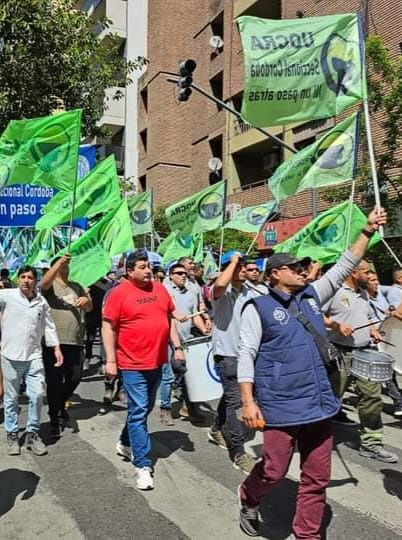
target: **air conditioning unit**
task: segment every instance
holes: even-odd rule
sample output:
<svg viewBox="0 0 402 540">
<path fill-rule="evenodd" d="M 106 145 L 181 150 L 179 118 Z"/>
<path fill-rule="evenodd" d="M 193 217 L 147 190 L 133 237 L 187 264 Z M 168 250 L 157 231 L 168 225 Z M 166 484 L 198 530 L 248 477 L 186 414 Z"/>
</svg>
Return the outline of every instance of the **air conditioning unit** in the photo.
<svg viewBox="0 0 402 540">
<path fill-rule="evenodd" d="M 233 219 L 242 208 L 242 205 L 238 203 L 231 203 L 226 205 L 226 210 L 227 218 L 229 219 Z"/>
</svg>

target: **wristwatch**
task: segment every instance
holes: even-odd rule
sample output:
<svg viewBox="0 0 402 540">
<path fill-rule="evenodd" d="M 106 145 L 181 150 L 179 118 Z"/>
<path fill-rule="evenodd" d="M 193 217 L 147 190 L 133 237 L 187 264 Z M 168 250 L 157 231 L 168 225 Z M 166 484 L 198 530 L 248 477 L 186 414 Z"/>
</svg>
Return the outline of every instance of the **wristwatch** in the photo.
<svg viewBox="0 0 402 540">
<path fill-rule="evenodd" d="M 176 346 L 178 347 L 174 347 L 174 351 L 179 351 L 177 350 L 183 351 L 183 347 L 181 346 Z"/>
<path fill-rule="evenodd" d="M 376 231 L 374 230 L 369 230 L 365 228 L 363 228 L 361 232 L 364 235 L 369 238 L 373 237 Z"/>
</svg>

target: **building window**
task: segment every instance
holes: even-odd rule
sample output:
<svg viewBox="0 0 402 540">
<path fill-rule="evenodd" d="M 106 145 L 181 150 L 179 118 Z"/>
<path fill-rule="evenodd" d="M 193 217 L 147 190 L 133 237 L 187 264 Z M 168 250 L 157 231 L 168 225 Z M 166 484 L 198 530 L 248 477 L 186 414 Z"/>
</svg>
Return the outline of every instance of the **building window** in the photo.
<svg viewBox="0 0 402 540">
<path fill-rule="evenodd" d="M 223 71 L 221 71 L 211 79 L 210 80 L 210 84 L 212 92 L 213 95 L 217 98 L 222 101 L 223 95 Z M 218 104 L 216 104 L 219 111 L 223 108 Z"/>
<path fill-rule="evenodd" d="M 218 182 L 222 179 L 222 169 L 223 147 L 223 139 L 221 135 L 209 141 L 210 150 L 212 158 L 208 161 L 209 175 L 209 184 L 212 185 Z"/>
<path fill-rule="evenodd" d="M 224 22 L 223 11 L 211 22 L 211 29 L 212 35 L 210 39 L 209 43 L 213 50 L 211 54 L 211 60 L 218 55 L 223 51 L 224 43 Z"/>
<path fill-rule="evenodd" d="M 139 177 L 139 183 L 141 190 L 142 191 L 146 191 L 147 187 L 146 175 L 142 175 L 144 176 Z"/>
<path fill-rule="evenodd" d="M 145 129 L 140 132 L 140 139 L 142 143 L 142 145 L 144 152 L 147 152 L 147 129 Z"/>
<path fill-rule="evenodd" d="M 246 15 L 274 19 L 281 19 L 281 8 L 282 0 L 257 0 L 246 10 L 241 15 Z"/>
<path fill-rule="evenodd" d="M 141 90 L 140 93 L 141 101 L 145 111 L 146 113 L 148 110 L 148 88 L 147 86 Z"/>
</svg>

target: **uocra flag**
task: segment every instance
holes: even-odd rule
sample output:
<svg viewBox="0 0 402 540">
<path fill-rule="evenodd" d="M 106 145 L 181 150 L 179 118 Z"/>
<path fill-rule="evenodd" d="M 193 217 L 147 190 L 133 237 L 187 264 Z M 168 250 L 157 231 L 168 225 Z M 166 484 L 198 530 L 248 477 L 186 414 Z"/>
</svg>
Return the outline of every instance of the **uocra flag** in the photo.
<svg viewBox="0 0 402 540">
<path fill-rule="evenodd" d="M 171 230 L 177 232 L 182 236 L 200 233 L 204 231 L 210 231 L 222 227 L 225 213 L 225 199 L 226 181 L 221 181 L 193 195 L 182 200 L 166 209 L 165 213 Z"/>
<path fill-rule="evenodd" d="M 264 223 L 276 208 L 276 201 L 270 201 L 270 202 L 241 209 L 237 214 L 224 225 L 224 228 L 228 228 L 246 232 L 254 233 L 258 232 Z"/>
<path fill-rule="evenodd" d="M 49 186 L 62 191 L 68 191 L 72 189 L 76 178 L 80 137 L 81 117 L 81 110 L 75 110 L 50 116 L 24 120 L 11 120 L 0 138 L 0 186 L 15 184 L 29 184 Z"/>
<path fill-rule="evenodd" d="M 121 199 L 120 188 L 117 173 L 114 154 L 103 160 L 93 169 L 77 184 L 73 218 L 90 217 L 108 212 L 117 206 Z M 35 224 L 35 229 L 44 229 L 67 222 L 71 217 L 73 201 L 73 191 L 68 192 L 58 192 L 47 204 L 43 210 L 44 214 Z"/>
<path fill-rule="evenodd" d="M 366 223 L 367 218 L 357 205 L 346 201 L 322 213 L 294 235 L 280 244 L 274 247 L 274 252 L 288 252 L 298 258 L 310 257 L 324 264 L 336 262 L 340 256 L 349 246 L 345 245 L 348 238 L 351 245 L 358 237 Z M 369 247 L 372 247 L 381 240 L 377 232 L 370 241 Z M 347 230 L 350 222 L 350 231 Z"/>
<path fill-rule="evenodd" d="M 353 179 L 357 157 L 359 123 L 358 118 L 358 112 L 335 126 L 316 142 L 293 155 L 278 167 L 269 181 L 269 188 L 275 199 L 279 202 L 294 194 L 309 188 L 314 188 L 338 184 Z"/>
<path fill-rule="evenodd" d="M 241 112 L 244 119 L 252 125 L 263 127 L 278 125 L 334 116 L 366 96 L 366 86 L 363 62 L 364 53 L 360 19 L 357 14 L 337 14 L 310 18 L 273 20 L 247 16 L 237 18 L 241 36 L 245 60 L 245 85 Z"/>
</svg>

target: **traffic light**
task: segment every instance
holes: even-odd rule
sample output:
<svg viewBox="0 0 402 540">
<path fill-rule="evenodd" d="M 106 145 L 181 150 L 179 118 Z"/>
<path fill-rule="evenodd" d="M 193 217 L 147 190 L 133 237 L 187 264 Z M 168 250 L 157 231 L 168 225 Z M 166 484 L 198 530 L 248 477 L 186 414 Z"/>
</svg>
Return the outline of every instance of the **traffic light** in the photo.
<svg viewBox="0 0 402 540">
<path fill-rule="evenodd" d="M 192 75 L 196 67 L 196 62 L 191 59 L 179 61 L 179 73 L 180 77 L 177 83 L 178 87 L 179 87 L 178 98 L 179 101 L 187 101 L 192 93 L 191 85 L 193 81 Z"/>
</svg>

